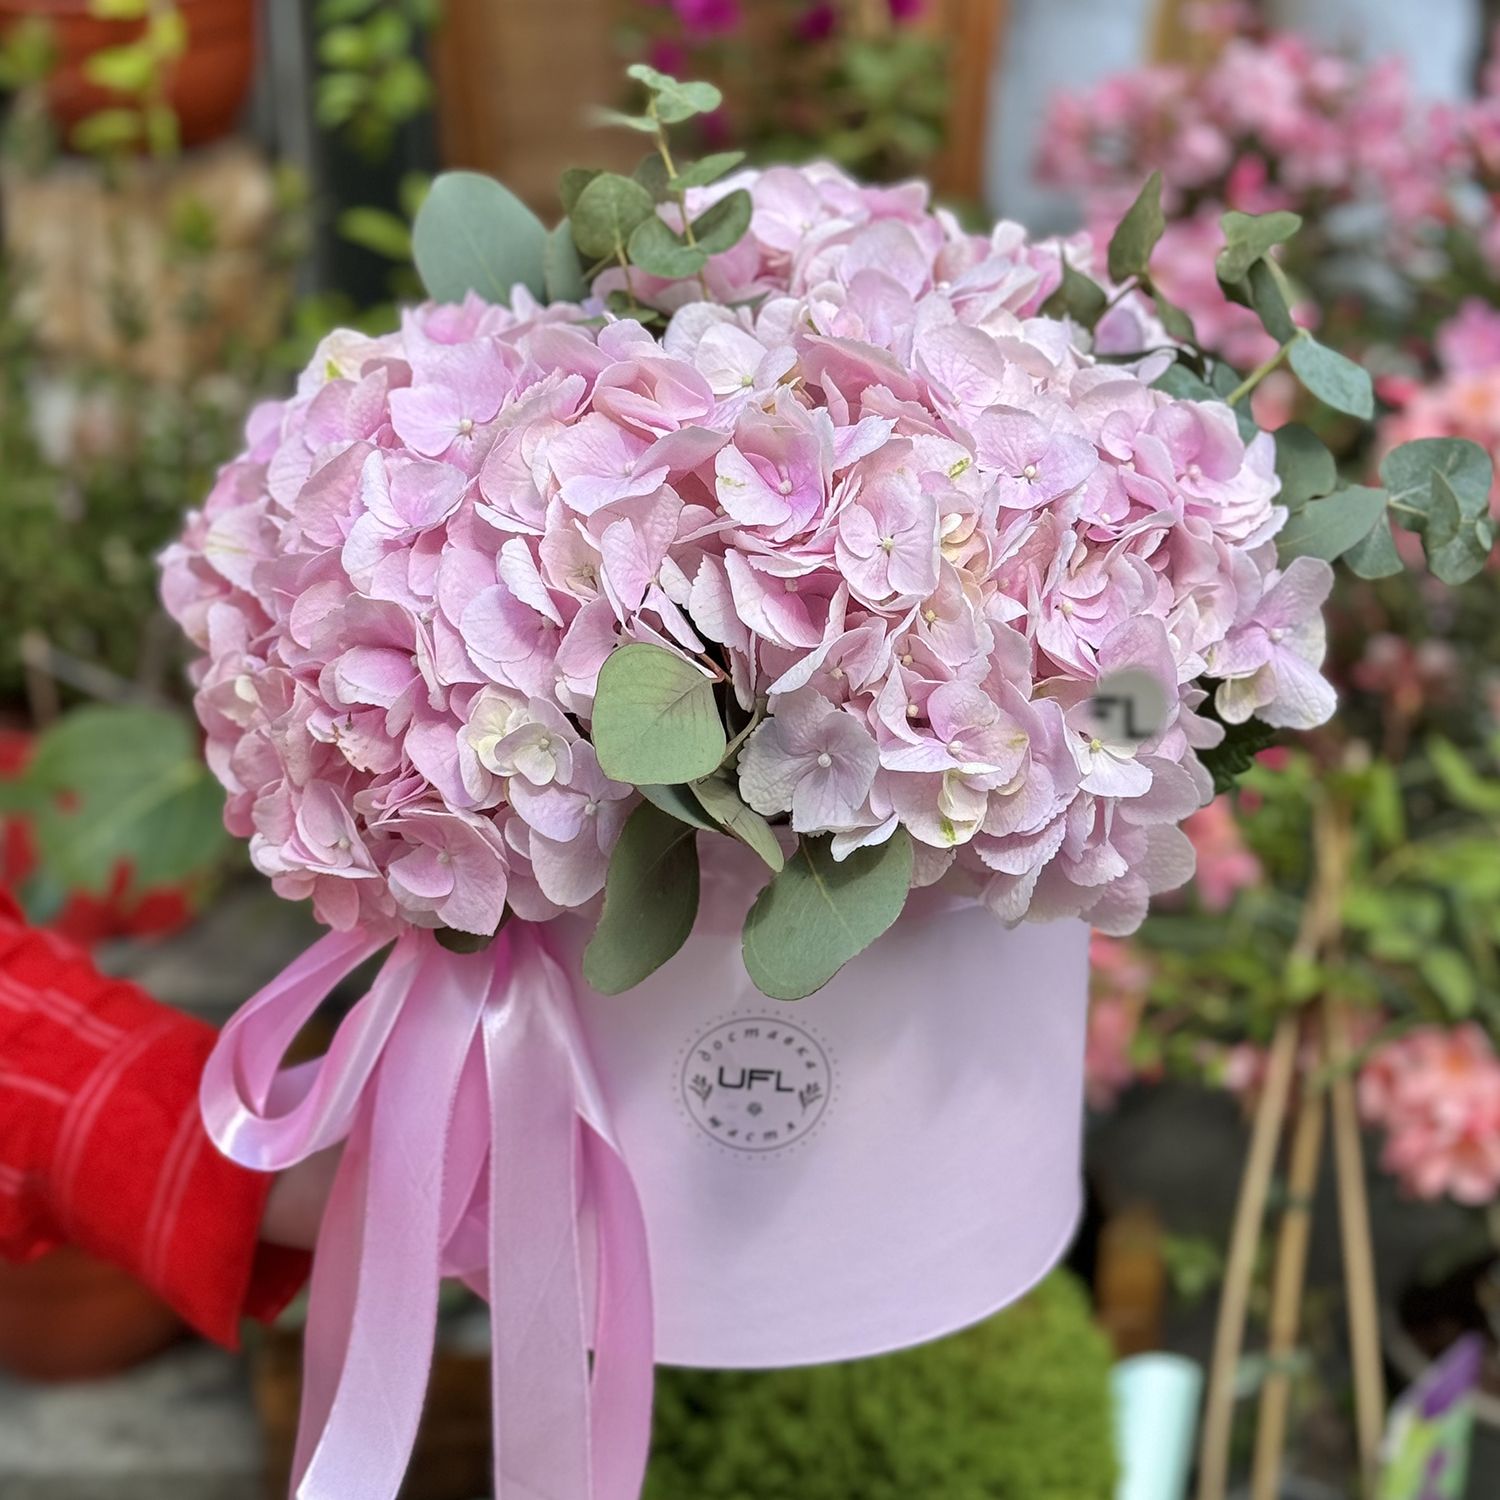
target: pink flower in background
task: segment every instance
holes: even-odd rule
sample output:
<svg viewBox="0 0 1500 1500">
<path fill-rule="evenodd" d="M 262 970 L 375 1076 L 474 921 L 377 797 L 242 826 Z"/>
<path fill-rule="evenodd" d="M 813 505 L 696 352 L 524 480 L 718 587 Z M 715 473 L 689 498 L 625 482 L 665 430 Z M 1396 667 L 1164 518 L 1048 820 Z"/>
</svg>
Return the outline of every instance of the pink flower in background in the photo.
<svg viewBox="0 0 1500 1500">
<path fill-rule="evenodd" d="M 670 0 L 672 8 L 687 31 L 701 37 L 721 35 L 737 30 L 741 24 L 742 16 L 739 0 Z"/>
<path fill-rule="evenodd" d="M 1485 374 L 1500 368 L 1500 310 L 1478 298 L 1470 297 L 1462 303 L 1458 312 L 1436 335 L 1435 344 L 1440 363 L 1447 374 L 1456 376 Z"/>
<path fill-rule="evenodd" d="M 1146 956 L 1130 942 L 1095 933 L 1091 940 L 1091 1001 L 1085 1059 L 1086 1096 L 1090 1108 L 1101 1112 L 1114 1108 L 1123 1092 L 1142 1077 L 1133 1058 L 1133 1048 L 1152 977 L 1152 969 Z"/>
<path fill-rule="evenodd" d="M 1259 859 L 1246 846 L 1235 818 L 1232 800 L 1226 795 L 1222 795 L 1193 815 L 1183 824 L 1183 829 L 1193 844 L 1197 855 L 1195 886 L 1201 904 L 1208 910 L 1216 912 L 1227 910 L 1237 892 L 1258 885 L 1264 876 Z"/>
<path fill-rule="evenodd" d="M 1375 1050 L 1359 1075 L 1359 1098 L 1364 1119 L 1387 1133 L 1382 1163 L 1412 1194 L 1429 1199 L 1448 1196 L 1465 1205 L 1485 1206 L 1500 1196 L 1500 1062 L 1485 1031 L 1473 1022 L 1454 1027 L 1423 1026 Z"/>
</svg>

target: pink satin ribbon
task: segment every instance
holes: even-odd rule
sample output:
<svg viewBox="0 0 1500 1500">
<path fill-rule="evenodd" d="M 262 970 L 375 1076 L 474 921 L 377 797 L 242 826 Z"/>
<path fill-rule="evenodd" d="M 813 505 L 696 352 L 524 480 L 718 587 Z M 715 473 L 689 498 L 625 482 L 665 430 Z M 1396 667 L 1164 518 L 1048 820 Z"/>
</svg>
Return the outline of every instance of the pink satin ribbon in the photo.
<svg viewBox="0 0 1500 1500">
<path fill-rule="evenodd" d="M 303 1400 L 292 1486 L 298 1500 L 394 1500 L 409 1462 L 430 1371 L 440 1278 L 460 1275 L 485 1292 L 491 1302 L 496 1500 L 638 1500 L 648 1455 L 653 1381 L 653 1319 L 645 1226 L 634 1184 L 613 1140 L 567 978 L 536 927 L 513 921 L 486 953 L 462 956 L 446 952 L 428 932 L 401 935 L 369 992 L 346 1016 L 322 1060 L 285 1068 L 285 1051 L 331 990 L 384 945 L 379 935 L 328 934 L 243 1007 L 225 1028 L 204 1073 L 201 1104 L 209 1132 L 225 1154 L 249 1168 L 277 1172 L 341 1141 L 346 1145 L 316 1247 L 307 1330 Z"/>
</svg>

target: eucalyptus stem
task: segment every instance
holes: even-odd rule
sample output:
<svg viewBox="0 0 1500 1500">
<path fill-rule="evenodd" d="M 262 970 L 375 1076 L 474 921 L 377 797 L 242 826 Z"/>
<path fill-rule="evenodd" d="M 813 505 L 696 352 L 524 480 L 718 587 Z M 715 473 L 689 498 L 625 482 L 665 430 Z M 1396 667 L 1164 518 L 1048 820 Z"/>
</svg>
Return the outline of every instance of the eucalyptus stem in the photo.
<svg viewBox="0 0 1500 1500">
<path fill-rule="evenodd" d="M 1299 333 L 1282 344 L 1273 355 L 1259 365 L 1226 397 L 1227 405 L 1235 406 L 1246 396 L 1255 390 L 1262 380 L 1280 366 L 1301 334 Z"/>
</svg>

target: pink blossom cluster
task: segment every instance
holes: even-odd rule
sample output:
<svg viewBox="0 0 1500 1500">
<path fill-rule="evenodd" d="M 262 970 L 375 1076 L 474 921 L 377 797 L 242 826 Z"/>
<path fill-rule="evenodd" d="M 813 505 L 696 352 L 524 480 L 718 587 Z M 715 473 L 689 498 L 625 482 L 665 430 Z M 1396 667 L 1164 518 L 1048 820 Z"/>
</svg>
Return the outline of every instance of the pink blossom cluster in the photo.
<svg viewBox="0 0 1500 1500">
<path fill-rule="evenodd" d="M 1382 1163 L 1410 1192 L 1431 1200 L 1446 1195 L 1463 1204 L 1485 1206 L 1500 1196 L 1500 1062 L 1484 1029 L 1468 1022 L 1457 1027 L 1422 1026 L 1378 1048 L 1362 1068 L 1357 1088 L 1365 1121 L 1384 1130 L 1386 1137 Z"/>
<path fill-rule="evenodd" d="M 255 865 L 337 927 L 387 918 L 484 934 L 510 908 L 538 920 L 595 897 L 634 791 L 603 776 L 588 737 L 598 670 L 620 641 L 653 642 L 725 676 L 744 711 L 767 713 L 738 757 L 739 787 L 751 806 L 805 834 L 833 833 L 836 857 L 909 829 L 921 884 L 955 871 L 1005 920 L 1082 915 L 1112 933 L 1134 929 L 1153 894 L 1190 876 L 1193 850 L 1178 826 L 1211 795 L 1198 754 L 1224 732 L 1204 711 L 1209 678 L 1222 718 L 1309 727 L 1329 716 L 1334 697 L 1319 673 L 1329 566 L 1306 558 L 1278 570 L 1274 537 L 1283 522 L 1269 438 L 1245 444 L 1227 407 L 1172 399 L 1147 384 L 1160 367 L 1096 362 L 1076 327 L 1039 314 L 1060 278 L 1057 247 L 1034 246 L 1011 224 L 977 236 L 929 207 L 924 187 L 863 188 L 830 166 L 748 173 L 698 195 L 693 210 L 742 185 L 755 200 L 751 232 L 688 283 L 633 276 L 634 294 L 672 314 L 662 337 L 593 305 L 541 307 L 519 287 L 510 305 L 420 306 L 382 339 L 340 332 L 323 344 L 292 398 L 253 413 L 246 453 L 229 466 L 165 560 L 165 600 L 200 649 L 197 702 L 235 833 L 249 837 Z M 1143 744 L 1100 728 L 1092 700 L 1102 680 L 1125 672 L 1156 684 L 1165 710 Z"/>
<path fill-rule="evenodd" d="M 1314 202 L 1376 202 L 1403 224 L 1446 211 L 1444 185 L 1429 170 L 1442 143 L 1453 141 L 1455 126 L 1441 133 L 1415 103 L 1399 57 L 1365 65 L 1323 49 L 1297 33 L 1277 32 L 1263 38 L 1233 37 L 1206 69 L 1177 64 L 1147 66 L 1106 79 L 1088 92 L 1062 95 L 1053 102 L 1043 131 L 1039 170 L 1049 182 L 1086 192 L 1099 212 L 1122 212 L 1147 174 L 1161 169 L 1171 204 L 1190 207 L 1207 200 L 1255 214 Z"/>
<path fill-rule="evenodd" d="M 1159 1065 L 1143 1070 L 1138 1063 L 1135 1042 L 1141 1026 L 1154 970 L 1147 954 L 1136 944 L 1095 932 L 1090 944 L 1090 1006 L 1085 1055 L 1085 1092 L 1089 1108 L 1098 1112 L 1111 1111 L 1134 1083 L 1158 1081 L 1162 1073 Z"/>
</svg>

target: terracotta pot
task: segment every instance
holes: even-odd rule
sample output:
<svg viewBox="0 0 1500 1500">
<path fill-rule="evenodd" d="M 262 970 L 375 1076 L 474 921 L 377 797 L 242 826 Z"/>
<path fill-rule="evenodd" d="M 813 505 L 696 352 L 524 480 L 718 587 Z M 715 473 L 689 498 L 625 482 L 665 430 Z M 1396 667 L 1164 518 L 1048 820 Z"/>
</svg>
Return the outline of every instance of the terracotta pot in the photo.
<svg viewBox="0 0 1500 1500">
<path fill-rule="evenodd" d="M 183 145 L 201 145 L 233 133 L 253 81 L 257 0 L 176 0 L 188 30 L 187 51 L 172 69 L 167 88 L 168 101 L 177 115 Z M 65 133 L 95 111 L 120 104 L 122 98 L 90 82 L 84 75 L 84 62 L 97 51 L 130 42 L 140 35 L 143 23 L 102 20 L 89 14 L 88 0 L 0 0 L 0 32 L 26 17 L 46 19 L 53 27 L 60 58 L 48 86 L 49 107 Z"/>
<path fill-rule="evenodd" d="M 123 1370 L 164 1349 L 181 1335 L 183 1325 L 172 1310 L 122 1271 L 66 1246 L 23 1266 L 0 1262 L 0 1366 L 16 1375 L 41 1382 L 97 1378 Z"/>
</svg>

